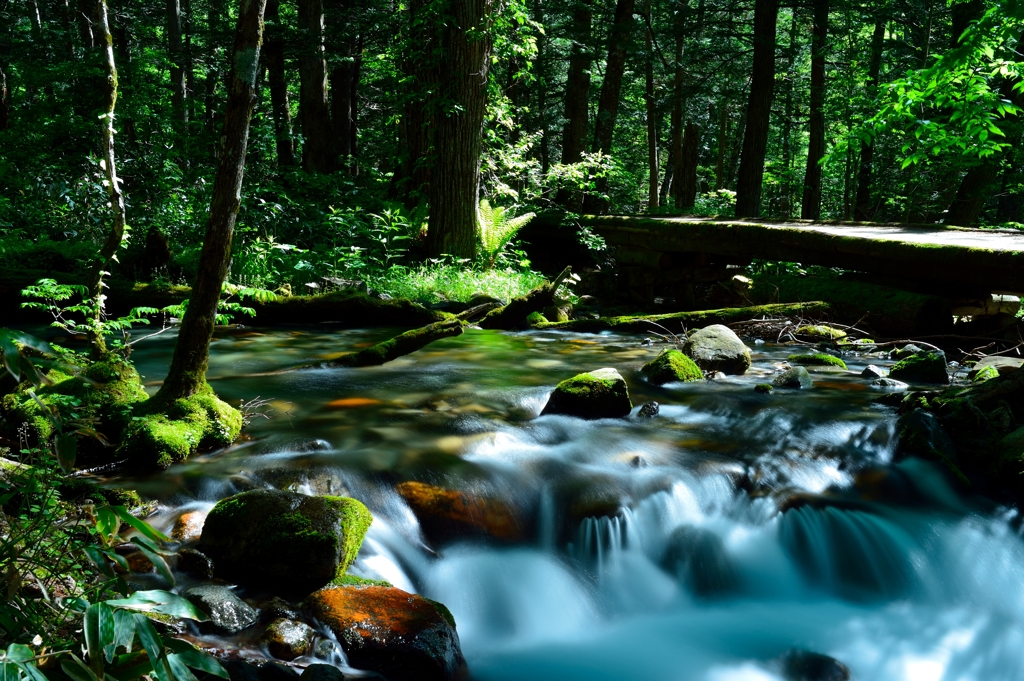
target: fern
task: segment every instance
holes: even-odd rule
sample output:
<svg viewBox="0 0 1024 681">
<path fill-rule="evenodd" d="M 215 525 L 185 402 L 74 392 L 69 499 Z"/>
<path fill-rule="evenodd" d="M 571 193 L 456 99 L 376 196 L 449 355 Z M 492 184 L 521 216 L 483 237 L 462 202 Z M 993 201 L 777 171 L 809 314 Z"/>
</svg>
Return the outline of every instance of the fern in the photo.
<svg viewBox="0 0 1024 681">
<path fill-rule="evenodd" d="M 485 261 L 485 269 L 491 269 L 498 257 L 519 230 L 527 224 L 535 217 L 535 213 L 530 212 L 518 217 L 514 215 L 512 211 L 500 206 L 492 207 L 486 199 L 481 199 L 478 211 L 478 218 L 481 248 Z"/>
</svg>

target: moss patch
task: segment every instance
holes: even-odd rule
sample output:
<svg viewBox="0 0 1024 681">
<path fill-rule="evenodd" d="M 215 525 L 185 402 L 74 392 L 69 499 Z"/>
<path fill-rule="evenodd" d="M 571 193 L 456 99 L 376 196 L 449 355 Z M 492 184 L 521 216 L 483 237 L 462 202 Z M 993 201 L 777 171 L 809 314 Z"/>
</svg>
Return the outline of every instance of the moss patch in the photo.
<svg viewBox="0 0 1024 681">
<path fill-rule="evenodd" d="M 774 386 L 769 383 L 759 383 L 761 384 L 756 384 L 754 388 L 755 392 L 763 394 L 771 394 L 774 390 Z"/>
<path fill-rule="evenodd" d="M 912 355 L 901 360 L 890 369 L 889 377 L 909 383 L 929 383 L 948 384 L 949 378 L 946 369 L 946 364 L 944 356 L 937 352 L 921 352 Z"/>
<path fill-rule="evenodd" d="M 394 586 L 385 580 L 370 579 L 344 573 L 339 570 L 338 575 L 329 582 L 328 586 L 337 587 L 369 587 L 373 586 L 391 588 Z"/>
<path fill-rule="evenodd" d="M 674 381 L 691 382 L 703 380 L 703 373 L 694 361 L 677 349 L 670 348 L 664 350 L 653 360 L 644 365 L 641 369 L 641 373 L 653 384 L 658 385 Z"/>
<path fill-rule="evenodd" d="M 118 450 L 119 455 L 128 459 L 131 465 L 142 468 L 166 468 L 173 464 L 182 462 L 201 448 L 213 448 L 227 446 L 237 438 L 242 426 L 242 416 L 240 412 L 218 398 L 207 384 L 203 389 L 193 396 L 170 401 L 150 400 L 136 407 Z"/>
<path fill-rule="evenodd" d="M 826 325 L 806 325 L 797 329 L 796 334 L 814 339 L 835 340 L 845 339 L 848 335 L 845 331 Z"/>
<path fill-rule="evenodd" d="M 628 415 L 632 408 L 626 383 L 614 369 L 602 369 L 597 371 L 581 374 L 560 382 L 552 393 L 542 413 L 564 414 L 588 419 L 624 417 Z"/>
<path fill-rule="evenodd" d="M 846 363 L 841 359 L 825 353 L 810 353 L 806 354 L 792 354 L 787 358 L 791 363 L 809 366 L 833 366 L 847 369 Z"/>
<path fill-rule="evenodd" d="M 999 376 L 999 371 L 994 365 L 987 365 L 976 373 L 972 380 L 974 382 L 982 382 Z"/>
</svg>

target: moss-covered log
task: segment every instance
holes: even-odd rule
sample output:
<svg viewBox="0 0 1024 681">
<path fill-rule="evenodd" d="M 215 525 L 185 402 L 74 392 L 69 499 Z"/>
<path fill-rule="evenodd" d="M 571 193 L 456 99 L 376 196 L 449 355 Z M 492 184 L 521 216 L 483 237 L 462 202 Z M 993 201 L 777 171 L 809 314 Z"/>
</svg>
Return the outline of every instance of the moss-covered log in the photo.
<svg viewBox="0 0 1024 681">
<path fill-rule="evenodd" d="M 526 295 L 515 298 L 506 305 L 489 313 L 481 320 L 479 325 L 484 329 L 515 330 L 524 329 L 529 327 L 528 319 L 532 313 L 540 311 L 554 303 L 555 295 L 560 285 L 570 273 L 570 268 L 566 267 L 553 282 L 547 283 L 530 291 Z"/>
<path fill-rule="evenodd" d="M 953 319 L 950 304 L 945 298 L 906 291 L 890 287 L 838 278 L 786 275 L 756 277 L 754 286 L 748 295 L 756 303 L 776 302 L 789 303 L 812 300 L 828 301 L 837 320 L 851 325 L 860 322 L 869 326 L 878 334 L 889 337 L 911 337 L 917 335 L 936 335 L 952 333 Z"/>
<path fill-rule="evenodd" d="M 608 330 L 639 333 L 658 332 L 660 327 L 675 332 L 688 328 L 743 321 L 765 317 L 784 317 L 819 318 L 828 315 L 831 309 L 826 302 L 809 302 L 808 303 L 774 304 L 746 307 L 647 315 L 635 315 L 589 319 L 579 319 L 566 322 L 541 322 L 534 325 L 534 329 L 582 332 L 598 332 Z"/>
<path fill-rule="evenodd" d="M 347 354 L 330 361 L 305 365 L 298 368 L 312 368 L 328 366 L 355 367 L 377 366 L 414 352 L 437 340 L 462 334 L 467 322 L 457 319 L 449 319 L 408 331 L 359 351 Z"/>
</svg>

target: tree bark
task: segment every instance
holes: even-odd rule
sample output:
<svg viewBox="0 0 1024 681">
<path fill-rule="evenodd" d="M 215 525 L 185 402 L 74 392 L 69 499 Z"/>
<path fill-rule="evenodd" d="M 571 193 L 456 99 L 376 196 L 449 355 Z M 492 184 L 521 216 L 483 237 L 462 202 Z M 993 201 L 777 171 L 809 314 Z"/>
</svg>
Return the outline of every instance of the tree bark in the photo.
<svg viewBox="0 0 1024 681">
<path fill-rule="evenodd" d="M 7 130 L 10 126 L 10 104 L 6 74 L 2 68 L 0 68 L 0 130 Z"/>
<path fill-rule="evenodd" d="M 155 398 L 169 400 L 193 395 L 204 387 L 209 355 L 209 349 L 222 287 L 226 277 L 230 260 L 233 231 L 239 207 L 250 121 L 255 98 L 255 83 L 263 34 L 263 18 L 267 0 L 241 0 L 230 73 L 228 98 L 217 169 L 212 194 L 209 220 L 199 263 L 197 276 L 180 329 L 168 375 Z"/>
<path fill-rule="evenodd" d="M 854 219 L 861 221 L 870 221 L 874 216 L 875 211 L 871 196 L 872 175 L 873 171 L 874 139 L 861 144 L 856 198 L 854 212 Z M 885 17 L 881 17 L 876 23 L 873 31 L 869 61 L 868 77 L 865 84 L 867 89 L 869 98 L 873 101 L 877 93 L 878 81 L 880 73 L 886 24 L 889 20 Z"/>
<path fill-rule="evenodd" d="M 96 42 L 94 34 L 92 17 L 94 13 L 95 8 L 91 0 L 78 0 L 78 9 L 77 16 L 80 36 L 84 49 L 90 49 L 96 46 Z M 38 13 L 35 14 L 38 20 Z"/>
<path fill-rule="evenodd" d="M 690 121 L 684 128 L 682 144 L 681 162 L 676 179 L 678 190 L 676 197 L 676 208 L 694 208 L 697 191 L 697 175 L 699 140 L 699 127 Z"/>
<path fill-rule="evenodd" d="M 477 242 L 477 222 L 482 138 L 491 50 L 491 16 L 495 0 L 451 0 L 444 25 L 439 27 L 441 54 L 436 78 L 438 95 L 434 109 L 434 163 L 429 192 L 429 222 L 426 249 L 431 258 L 447 253 L 460 258 L 475 258 Z"/>
<path fill-rule="evenodd" d="M 403 184 L 401 190 L 406 206 L 411 208 L 425 203 L 428 195 L 431 176 L 431 131 L 428 125 L 428 111 L 433 105 L 433 85 L 436 69 L 434 63 L 436 59 L 436 33 L 430 10 L 430 4 L 425 0 L 411 0 L 408 4 L 408 21 L 402 69 L 406 84 L 403 93 L 403 114 L 400 126 L 400 133 L 404 140 L 401 172 Z"/>
<path fill-rule="evenodd" d="M 825 57 L 829 7 L 829 0 L 813 0 L 813 37 L 812 46 L 808 152 L 801 208 L 801 219 L 818 220 L 821 215 L 822 187 L 822 170 L 821 161 L 824 156 L 825 142 L 824 102 L 825 96 Z"/>
<path fill-rule="evenodd" d="M 607 155 L 611 152 L 614 129 L 620 102 L 620 96 L 627 54 L 634 24 L 633 14 L 636 0 L 617 0 L 614 21 L 609 33 L 608 52 L 604 76 L 599 96 L 597 115 L 595 121 L 593 151 Z M 584 203 L 584 212 L 603 212 L 606 208 L 606 201 L 592 194 L 586 197 Z M 603 193 L 608 184 L 606 178 L 600 178 L 597 183 L 598 193 Z"/>
<path fill-rule="evenodd" d="M 654 71 L 653 64 L 654 58 L 652 33 L 653 27 L 651 12 L 650 0 L 645 0 L 645 13 L 647 17 L 647 29 L 645 33 L 646 62 L 645 67 L 645 93 L 649 176 L 648 189 L 648 209 L 655 208 L 659 206 L 659 181 L 660 177 L 658 153 L 657 112 L 655 94 Z"/>
<path fill-rule="evenodd" d="M 771 108 L 774 92 L 776 31 L 779 0 L 756 0 L 755 4 L 753 40 L 754 46 L 750 95 L 747 109 L 746 124 L 737 184 L 736 217 L 760 217 L 763 174 L 769 132 Z"/>
<path fill-rule="evenodd" d="M 268 74 L 268 80 L 271 96 L 271 105 L 275 129 L 276 153 L 279 167 L 291 167 L 295 165 L 295 150 L 284 60 L 284 38 L 279 13 L 280 0 L 267 0 L 266 13 L 267 24 L 264 57 Z"/>
<path fill-rule="evenodd" d="M 591 42 L 592 20 L 593 16 L 591 0 L 578 0 L 573 8 L 572 21 L 572 37 L 573 43 L 569 63 L 565 94 L 565 113 L 566 123 L 563 132 L 561 159 L 561 164 L 571 164 L 580 162 L 585 147 L 588 124 L 590 80 L 590 69 L 593 56 Z M 557 202 L 570 210 L 580 211 L 578 193 L 564 189 L 560 189 L 556 198 Z"/>
<path fill-rule="evenodd" d="M 185 71 L 183 67 L 183 49 L 181 7 L 180 0 L 167 0 L 166 7 L 168 32 L 167 36 L 170 65 L 170 82 L 173 119 L 182 124 L 187 123 L 188 119 L 187 110 L 185 106 L 186 92 L 186 84 Z M 179 134 L 184 133 L 183 129 L 179 127 Z"/>
<path fill-rule="evenodd" d="M 328 86 L 324 45 L 324 28 L 325 24 L 322 0 L 299 0 L 298 20 L 301 37 L 301 50 L 299 59 L 300 79 L 300 115 L 303 137 L 302 160 L 303 170 L 312 173 L 326 173 L 332 170 L 333 149 L 330 114 L 328 106 Z"/>
<path fill-rule="evenodd" d="M 94 325 L 89 334 L 94 358 L 99 359 L 107 354 L 105 340 L 99 326 L 103 315 L 105 297 L 103 280 L 107 268 L 121 245 L 125 230 L 125 205 L 116 171 L 114 144 L 114 115 L 118 94 L 118 79 L 113 50 L 113 42 L 108 19 L 106 0 L 97 0 L 95 15 L 97 25 L 93 28 L 102 42 L 106 74 L 103 90 L 104 115 L 102 119 L 102 137 L 103 163 L 113 217 L 112 227 L 100 249 L 97 259 L 94 263 L 88 282 L 94 305 Z"/>
<path fill-rule="evenodd" d="M 719 190 L 725 187 L 725 178 L 726 142 L 728 131 L 728 113 L 727 102 L 723 100 L 720 106 L 720 116 L 718 132 L 716 164 L 715 179 L 715 191 Z"/>
</svg>

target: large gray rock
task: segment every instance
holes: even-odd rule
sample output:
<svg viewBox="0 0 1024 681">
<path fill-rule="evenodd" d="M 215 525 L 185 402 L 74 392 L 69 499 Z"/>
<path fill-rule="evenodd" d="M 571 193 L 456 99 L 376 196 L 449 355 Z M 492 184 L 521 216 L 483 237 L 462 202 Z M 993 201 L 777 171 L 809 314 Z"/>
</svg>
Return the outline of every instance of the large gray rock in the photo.
<svg viewBox="0 0 1024 681">
<path fill-rule="evenodd" d="M 323 586 L 348 567 L 355 558 L 372 518 L 365 506 L 357 500 L 343 497 L 312 497 L 279 490 L 262 489 L 249 491 L 221 500 L 210 512 L 204 525 L 200 543 L 201 550 L 212 558 L 216 576 L 236 583 L 263 588 L 276 594 L 303 595 Z"/>
<path fill-rule="evenodd" d="M 777 387 L 787 388 L 808 389 L 813 387 L 813 380 L 806 368 L 799 366 L 791 368 L 776 376 L 773 380 L 773 385 Z"/>
<path fill-rule="evenodd" d="M 604 368 L 591 372 L 580 374 L 559 383 L 551 395 L 541 414 L 564 414 L 589 419 L 626 417 L 632 408 L 626 383 L 622 376 L 613 368 Z"/>
<path fill-rule="evenodd" d="M 745 373 L 751 365 L 750 351 L 732 330 L 722 325 L 712 325 L 691 333 L 681 350 L 689 357 L 704 371 L 720 371 L 727 374 L 739 375 Z"/>
<path fill-rule="evenodd" d="M 235 633 L 247 628 L 258 621 L 258 612 L 234 594 L 232 590 L 222 585 L 208 584 L 201 584 L 183 591 L 182 596 L 188 600 L 211 619 L 209 624 L 219 632 L 228 633 Z"/>
</svg>

